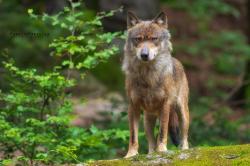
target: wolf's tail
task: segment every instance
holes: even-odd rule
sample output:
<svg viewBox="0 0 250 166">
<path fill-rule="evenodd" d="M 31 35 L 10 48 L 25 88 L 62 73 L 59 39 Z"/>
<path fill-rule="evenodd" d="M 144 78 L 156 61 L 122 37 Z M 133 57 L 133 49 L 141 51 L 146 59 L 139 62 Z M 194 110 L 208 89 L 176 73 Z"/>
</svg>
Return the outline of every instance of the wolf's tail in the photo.
<svg viewBox="0 0 250 166">
<path fill-rule="evenodd" d="M 170 111 L 169 122 L 169 131 L 170 137 L 172 141 L 175 146 L 179 146 L 180 142 L 180 133 L 179 122 L 177 113 L 176 111 L 178 110 L 172 110 Z"/>
</svg>

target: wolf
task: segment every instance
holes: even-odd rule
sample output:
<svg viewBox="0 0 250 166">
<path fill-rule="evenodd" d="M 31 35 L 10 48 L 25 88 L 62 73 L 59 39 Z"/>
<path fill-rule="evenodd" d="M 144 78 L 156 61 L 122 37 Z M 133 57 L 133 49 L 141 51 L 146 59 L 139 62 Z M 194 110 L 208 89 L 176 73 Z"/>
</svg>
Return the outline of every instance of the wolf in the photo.
<svg viewBox="0 0 250 166">
<path fill-rule="evenodd" d="M 126 79 L 125 78 L 126 91 L 129 102 L 128 111 L 128 115 L 130 134 L 128 151 L 125 158 L 131 157 L 138 154 L 138 150 L 139 146 L 138 141 L 138 124 L 142 111 L 144 114 L 144 128 L 148 143 L 148 153 L 157 152 L 167 152 L 167 143 L 168 131 L 174 144 L 184 150 L 189 148 L 188 141 L 189 117 L 188 99 L 189 93 L 188 82 L 182 64 L 176 59 L 171 56 L 172 49 L 172 45 L 170 41 L 171 37 L 168 28 L 167 17 L 164 12 L 159 13 L 153 20 L 146 21 L 140 20 L 133 12 L 128 12 L 127 19 L 127 37 L 124 49 L 124 57 L 122 66 Z M 159 130 L 157 139 L 154 134 L 154 130 L 157 118 L 159 121 Z"/>
</svg>

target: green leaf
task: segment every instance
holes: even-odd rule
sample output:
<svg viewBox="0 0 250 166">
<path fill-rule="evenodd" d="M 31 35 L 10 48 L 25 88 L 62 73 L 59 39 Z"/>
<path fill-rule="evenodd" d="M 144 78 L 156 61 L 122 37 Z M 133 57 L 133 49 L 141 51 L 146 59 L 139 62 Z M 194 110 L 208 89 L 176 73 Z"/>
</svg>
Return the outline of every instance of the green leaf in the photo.
<svg viewBox="0 0 250 166">
<path fill-rule="evenodd" d="M 72 7 L 75 8 L 79 7 L 81 4 L 80 2 L 74 2 L 73 4 L 72 2 Z"/>
<path fill-rule="evenodd" d="M 96 134 L 98 131 L 98 129 L 93 125 L 91 125 L 90 130 L 92 134 Z"/>
<path fill-rule="evenodd" d="M 29 15 L 33 14 L 33 9 L 29 9 L 27 10 L 28 14 L 31 14 Z"/>
<path fill-rule="evenodd" d="M 89 69 L 95 65 L 97 63 L 96 58 L 92 57 L 93 56 L 88 56 L 84 61 L 82 64 L 82 66 L 88 69 Z"/>
</svg>

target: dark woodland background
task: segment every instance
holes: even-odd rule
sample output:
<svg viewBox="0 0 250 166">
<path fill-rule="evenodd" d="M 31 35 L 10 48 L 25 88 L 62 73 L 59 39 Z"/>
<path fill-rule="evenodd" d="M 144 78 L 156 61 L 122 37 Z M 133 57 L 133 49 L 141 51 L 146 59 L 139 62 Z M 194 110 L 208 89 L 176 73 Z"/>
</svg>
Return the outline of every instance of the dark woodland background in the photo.
<svg viewBox="0 0 250 166">
<path fill-rule="evenodd" d="M 83 12 L 86 12 L 89 18 L 93 18 L 98 12 L 113 10 L 123 6 L 123 11 L 103 20 L 103 28 L 105 32 L 126 31 L 126 10 L 134 11 L 140 18 L 151 19 L 161 11 L 166 12 L 174 49 L 173 56 L 179 59 L 184 65 L 189 82 L 190 90 L 190 112 L 191 116 L 190 139 L 191 147 L 200 146 L 208 146 L 250 143 L 250 0 L 131 0 L 84 0 L 83 5 Z M 80 79 L 80 71 L 73 71 L 72 78 L 77 79 L 77 86 L 67 89 L 67 93 L 72 93 L 70 99 L 73 103 L 74 117 L 70 124 L 88 130 L 102 132 L 102 130 L 113 129 L 128 130 L 126 111 L 127 103 L 124 88 L 124 75 L 121 71 L 121 65 L 124 40 L 117 39 L 112 42 L 119 45 L 120 51 L 110 58 L 107 62 L 98 64 L 95 68 L 88 70 L 85 79 Z M 0 0 L 0 51 L 12 58 L 20 69 L 35 68 L 41 73 L 48 71 L 57 62 L 57 58 L 50 55 L 51 49 L 47 45 L 59 35 L 63 36 L 64 32 L 54 27 L 29 18 L 27 10 L 31 8 L 38 14 L 47 13 L 51 16 L 70 4 L 65 0 L 55 0 L 35 1 L 29 0 Z M 111 158 L 123 156 L 126 152 L 128 136 L 124 134 L 124 139 L 119 139 L 114 142 L 109 142 L 110 146 L 88 147 L 83 156 L 81 160 Z M 11 88 L 9 82 L 8 74 L 1 63 L 0 65 L 0 87 L 2 92 L 7 93 Z M 142 153 L 146 153 L 146 139 L 141 131 L 140 140 Z M 26 33 L 39 33 L 44 35 L 38 37 L 31 37 Z M 4 61 L 4 56 L 0 56 L 0 62 Z M 14 156 L 20 154 L 14 150 Z M 97 155 L 98 151 L 104 154 Z M 174 147 L 170 144 L 170 149 Z M 0 158 L 4 155 L 0 153 Z M 0 147 L 3 146 L 0 141 Z"/>
</svg>

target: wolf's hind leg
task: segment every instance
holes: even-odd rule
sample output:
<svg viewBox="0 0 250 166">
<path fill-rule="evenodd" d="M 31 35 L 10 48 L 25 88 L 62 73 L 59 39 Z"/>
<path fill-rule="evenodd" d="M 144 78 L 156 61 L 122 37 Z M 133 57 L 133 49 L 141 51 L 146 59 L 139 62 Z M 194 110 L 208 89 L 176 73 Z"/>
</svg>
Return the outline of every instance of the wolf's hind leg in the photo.
<svg viewBox="0 0 250 166">
<path fill-rule="evenodd" d="M 177 111 L 179 116 L 180 122 L 181 138 L 181 147 L 179 147 L 183 150 L 188 149 L 189 147 L 188 142 L 188 138 L 189 122 L 189 111 L 187 102 L 183 102 L 181 105 L 180 103 L 178 107 L 179 109 Z"/>
<path fill-rule="evenodd" d="M 148 143 L 148 152 L 149 154 L 155 151 L 156 143 L 155 137 L 154 134 L 154 129 L 156 121 L 156 117 L 157 118 L 155 115 L 148 114 L 145 110 L 144 117 L 144 128 L 146 135 Z"/>
</svg>

